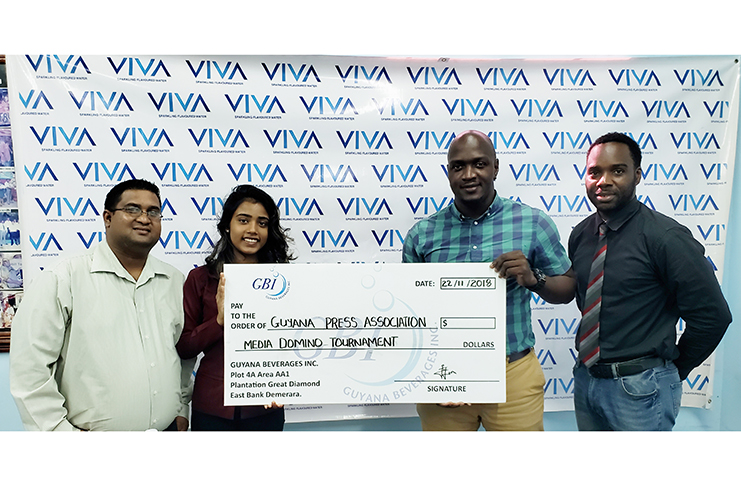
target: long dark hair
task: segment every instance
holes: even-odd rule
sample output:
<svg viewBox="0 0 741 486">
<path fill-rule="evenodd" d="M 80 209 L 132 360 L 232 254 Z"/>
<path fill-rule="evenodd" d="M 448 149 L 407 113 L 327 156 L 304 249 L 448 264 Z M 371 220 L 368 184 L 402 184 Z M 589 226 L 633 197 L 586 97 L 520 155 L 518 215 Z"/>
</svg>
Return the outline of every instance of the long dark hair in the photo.
<svg viewBox="0 0 741 486">
<path fill-rule="evenodd" d="M 222 270 L 224 263 L 232 263 L 234 259 L 234 248 L 228 232 L 233 215 L 241 204 L 246 200 L 254 201 L 262 205 L 268 214 L 268 239 L 266 243 L 257 254 L 259 263 L 286 263 L 295 258 L 289 251 L 288 244 L 292 239 L 285 234 L 287 230 L 281 227 L 278 208 L 272 198 L 264 191 L 254 186 L 245 184 L 235 187 L 224 202 L 221 216 L 216 228 L 219 234 L 219 239 L 212 252 L 206 259 L 206 264 L 211 274 L 217 277 Z"/>
</svg>

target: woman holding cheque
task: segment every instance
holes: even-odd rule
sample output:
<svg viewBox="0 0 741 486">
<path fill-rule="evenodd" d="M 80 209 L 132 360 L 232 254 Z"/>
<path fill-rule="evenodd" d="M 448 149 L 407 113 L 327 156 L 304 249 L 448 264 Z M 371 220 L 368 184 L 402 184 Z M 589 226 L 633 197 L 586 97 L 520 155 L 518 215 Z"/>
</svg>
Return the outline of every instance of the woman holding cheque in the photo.
<svg viewBox="0 0 741 486">
<path fill-rule="evenodd" d="M 224 406 L 224 293 L 225 279 L 222 272 L 224 263 L 287 263 L 293 258 L 288 249 L 289 239 L 280 225 L 278 209 L 273 200 L 267 193 L 251 185 L 241 185 L 234 188 L 224 203 L 221 217 L 217 225 L 219 239 L 204 265 L 194 269 L 190 272 L 184 285 L 184 304 L 185 322 L 182 334 L 177 345 L 178 352 L 183 359 L 192 358 L 203 352 L 196 376 L 192 404 L 191 429 L 195 431 L 216 430 L 250 431 L 255 430 L 283 430 L 284 414 L 282 406 L 275 403 L 263 406 Z"/>
</svg>

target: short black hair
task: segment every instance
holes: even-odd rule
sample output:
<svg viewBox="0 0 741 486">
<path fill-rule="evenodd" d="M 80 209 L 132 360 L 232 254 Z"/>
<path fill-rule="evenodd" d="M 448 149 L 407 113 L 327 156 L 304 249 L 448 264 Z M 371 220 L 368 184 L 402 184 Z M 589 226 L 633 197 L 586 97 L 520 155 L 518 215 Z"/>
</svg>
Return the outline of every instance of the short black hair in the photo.
<svg viewBox="0 0 741 486">
<path fill-rule="evenodd" d="M 113 211 L 119 203 L 124 192 L 128 190 L 145 190 L 153 193 L 157 196 L 160 206 L 162 205 L 159 188 L 154 184 L 146 180 L 140 179 L 131 179 L 122 182 L 113 187 L 108 193 L 105 200 L 104 208 L 109 211 Z"/>
<path fill-rule="evenodd" d="M 640 148 L 637 142 L 632 138 L 624 133 L 616 132 L 611 132 L 598 137 L 590 146 L 587 153 L 587 159 L 593 148 L 598 145 L 613 142 L 622 143 L 628 146 L 631 158 L 633 160 L 635 169 L 641 168 L 641 161 L 642 157 Z"/>
</svg>

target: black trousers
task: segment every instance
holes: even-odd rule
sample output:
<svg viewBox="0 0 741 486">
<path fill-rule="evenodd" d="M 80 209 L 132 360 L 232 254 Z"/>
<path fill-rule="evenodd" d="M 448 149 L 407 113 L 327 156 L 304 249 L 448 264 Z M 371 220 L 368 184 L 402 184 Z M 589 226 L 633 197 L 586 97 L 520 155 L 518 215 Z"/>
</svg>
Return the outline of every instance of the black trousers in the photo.
<svg viewBox="0 0 741 486">
<path fill-rule="evenodd" d="M 285 423 L 285 416 L 283 408 L 275 408 L 265 414 L 254 417 L 246 418 L 227 419 L 220 417 L 202 413 L 196 410 L 192 410 L 191 421 L 191 431 L 282 431 Z"/>
</svg>

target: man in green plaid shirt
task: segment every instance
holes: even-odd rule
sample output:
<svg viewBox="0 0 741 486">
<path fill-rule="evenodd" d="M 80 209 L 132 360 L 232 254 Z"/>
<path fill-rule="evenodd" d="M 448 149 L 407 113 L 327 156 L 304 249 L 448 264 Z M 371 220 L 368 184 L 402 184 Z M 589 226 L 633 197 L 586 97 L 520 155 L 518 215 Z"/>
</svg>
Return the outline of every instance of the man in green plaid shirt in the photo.
<svg viewBox="0 0 741 486">
<path fill-rule="evenodd" d="M 501 278 L 507 278 L 507 335 L 506 404 L 466 404 L 460 403 L 418 404 L 417 409 L 424 430 L 477 430 L 481 424 L 488 430 L 543 430 L 544 375 L 532 348 L 536 340 L 531 326 L 530 293 L 535 291 L 545 300 L 552 303 L 568 303 L 573 299 L 576 285 L 567 254 L 560 242 L 558 231 L 551 219 L 542 211 L 498 195 L 494 186 L 499 167 L 492 141 L 483 133 L 471 130 L 459 134 L 450 145 L 448 153 L 448 177 L 454 197 L 454 203 L 414 225 L 404 239 L 403 262 L 488 262 Z"/>
</svg>

